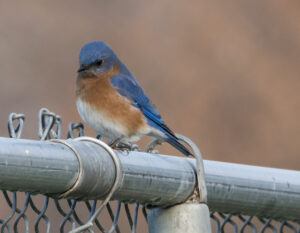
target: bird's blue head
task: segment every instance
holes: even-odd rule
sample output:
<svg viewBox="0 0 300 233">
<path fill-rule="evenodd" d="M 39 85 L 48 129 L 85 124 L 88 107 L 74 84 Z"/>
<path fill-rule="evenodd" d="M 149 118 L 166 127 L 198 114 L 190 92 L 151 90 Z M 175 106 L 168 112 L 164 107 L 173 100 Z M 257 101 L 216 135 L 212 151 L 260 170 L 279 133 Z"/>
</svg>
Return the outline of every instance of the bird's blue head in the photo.
<svg viewBox="0 0 300 233">
<path fill-rule="evenodd" d="M 119 65 L 120 62 L 113 50 L 104 42 L 100 41 L 93 41 L 86 43 L 81 49 L 79 56 L 79 60 L 80 66 L 77 72 L 83 75 L 85 74 L 88 75 L 98 75 L 103 73 L 112 69 L 114 65 Z"/>
</svg>

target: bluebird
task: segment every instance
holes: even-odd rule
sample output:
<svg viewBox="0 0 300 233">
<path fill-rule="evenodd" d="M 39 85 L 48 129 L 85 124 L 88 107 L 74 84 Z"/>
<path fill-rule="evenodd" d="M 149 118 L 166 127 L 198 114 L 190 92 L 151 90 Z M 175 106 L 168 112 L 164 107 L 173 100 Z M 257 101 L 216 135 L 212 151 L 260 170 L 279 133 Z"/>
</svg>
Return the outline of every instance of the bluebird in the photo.
<svg viewBox="0 0 300 233">
<path fill-rule="evenodd" d="M 162 119 L 158 111 L 153 105 L 138 82 L 133 75 L 119 59 L 112 49 L 105 43 L 101 41 L 92 41 L 85 44 L 80 51 L 79 58 L 80 68 L 79 66 L 76 87 L 76 103 L 79 114 L 84 121 L 99 134 L 110 139 L 115 142 L 133 142 L 138 140 L 142 135 L 146 135 L 166 141 L 186 155 L 191 155 L 190 151 L 182 144 Z"/>
</svg>

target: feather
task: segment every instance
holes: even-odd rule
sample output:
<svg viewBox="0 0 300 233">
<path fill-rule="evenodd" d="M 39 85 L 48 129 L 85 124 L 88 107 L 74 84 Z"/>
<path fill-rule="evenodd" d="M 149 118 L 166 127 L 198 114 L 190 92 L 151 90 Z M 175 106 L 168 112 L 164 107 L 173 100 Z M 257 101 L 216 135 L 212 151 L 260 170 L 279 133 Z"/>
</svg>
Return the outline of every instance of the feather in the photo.
<svg viewBox="0 0 300 233">
<path fill-rule="evenodd" d="M 166 136 L 164 139 L 173 146 L 186 155 L 191 155 L 191 153 L 185 146 L 180 143 L 178 139 L 173 132 L 163 121 L 158 111 L 152 104 L 140 85 L 134 77 L 127 69 L 123 64 L 122 64 L 120 69 L 118 73 L 110 78 L 110 83 L 115 87 L 119 94 L 125 97 L 131 101 L 133 106 L 140 109 L 140 110 L 146 118 L 149 125 L 162 132 Z"/>
</svg>

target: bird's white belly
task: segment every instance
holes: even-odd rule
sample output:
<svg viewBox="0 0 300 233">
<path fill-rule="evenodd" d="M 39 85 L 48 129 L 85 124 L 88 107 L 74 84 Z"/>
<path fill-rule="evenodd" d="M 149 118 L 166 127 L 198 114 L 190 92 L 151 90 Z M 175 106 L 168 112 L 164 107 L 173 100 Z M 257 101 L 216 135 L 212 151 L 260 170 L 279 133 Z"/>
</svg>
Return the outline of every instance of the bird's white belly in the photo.
<svg viewBox="0 0 300 233">
<path fill-rule="evenodd" d="M 78 98 L 76 102 L 77 107 L 79 114 L 84 121 L 86 123 L 92 128 L 99 134 L 110 139 L 114 140 L 121 137 L 126 137 L 128 133 L 127 129 L 117 121 L 110 118 L 106 116 L 105 112 L 102 112 L 96 109 L 92 106 Z"/>
</svg>

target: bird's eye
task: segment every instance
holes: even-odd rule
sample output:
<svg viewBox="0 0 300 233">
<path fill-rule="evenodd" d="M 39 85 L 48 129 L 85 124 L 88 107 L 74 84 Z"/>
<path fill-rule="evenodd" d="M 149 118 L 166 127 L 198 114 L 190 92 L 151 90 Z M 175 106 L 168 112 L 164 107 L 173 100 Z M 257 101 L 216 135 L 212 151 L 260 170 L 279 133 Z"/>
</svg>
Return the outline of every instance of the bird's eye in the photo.
<svg viewBox="0 0 300 233">
<path fill-rule="evenodd" d="M 97 66 L 101 66 L 103 63 L 103 59 L 100 59 L 96 61 L 95 64 Z"/>
</svg>

